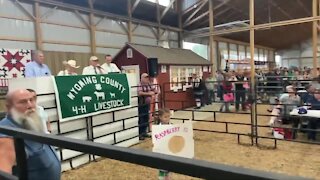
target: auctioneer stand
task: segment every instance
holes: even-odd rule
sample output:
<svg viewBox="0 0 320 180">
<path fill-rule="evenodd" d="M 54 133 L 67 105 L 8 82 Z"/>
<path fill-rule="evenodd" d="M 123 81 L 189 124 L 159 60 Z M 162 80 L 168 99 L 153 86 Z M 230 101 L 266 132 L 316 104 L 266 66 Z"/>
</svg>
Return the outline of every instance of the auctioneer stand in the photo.
<svg viewBox="0 0 320 180">
<path fill-rule="evenodd" d="M 138 124 L 137 89 L 136 87 L 138 83 L 134 75 L 128 73 L 127 78 L 129 94 L 129 105 L 121 109 L 107 111 L 96 114 L 75 119 L 69 118 L 61 119 L 58 113 L 55 91 L 55 81 L 53 77 L 25 78 L 11 79 L 9 82 L 9 91 L 16 90 L 14 89 L 28 88 L 35 90 L 38 96 L 37 104 L 44 107 L 48 115 L 51 122 L 52 134 L 55 134 L 72 138 L 91 141 L 106 144 L 113 144 L 119 146 L 128 147 L 139 142 L 138 133 Z M 80 152 L 64 149 L 61 150 L 57 149 L 57 154 L 60 155 L 62 166 L 62 172 L 89 162 L 99 157 Z M 117 77 L 124 74 L 116 74 L 114 75 L 103 75 L 106 77 L 97 77 L 97 79 L 105 79 L 112 76 Z M 114 93 L 110 93 L 111 98 L 115 98 Z M 75 79 L 84 76 L 73 76 Z M 95 98 L 94 93 L 92 93 L 92 98 Z M 105 94 L 107 98 L 109 92 Z M 71 83 L 66 83 L 67 85 Z"/>
</svg>

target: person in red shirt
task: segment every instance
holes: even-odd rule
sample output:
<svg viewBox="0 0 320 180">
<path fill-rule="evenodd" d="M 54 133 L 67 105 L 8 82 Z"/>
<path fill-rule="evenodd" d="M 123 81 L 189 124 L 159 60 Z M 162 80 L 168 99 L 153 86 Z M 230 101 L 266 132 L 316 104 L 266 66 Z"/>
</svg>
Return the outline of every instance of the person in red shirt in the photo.
<svg viewBox="0 0 320 180">
<path fill-rule="evenodd" d="M 230 101 L 231 103 L 234 99 L 234 98 L 232 90 L 233 87 L 231 81 L 230 83 L 229 78 L 227 74 L 222 84 L 223 99 L 224 103 L 220 108 L 220 111 L 223 111 L 223 108 L 225 108 L 225 112 L 230 112 L 229 107 Z"/>
</svg>

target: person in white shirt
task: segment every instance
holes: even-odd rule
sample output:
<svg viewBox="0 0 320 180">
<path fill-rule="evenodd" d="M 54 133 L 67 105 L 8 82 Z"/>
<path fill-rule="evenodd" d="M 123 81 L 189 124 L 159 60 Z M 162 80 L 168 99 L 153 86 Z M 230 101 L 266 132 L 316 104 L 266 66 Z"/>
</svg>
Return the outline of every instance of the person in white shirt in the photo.
<svg viewBox="0 0 320 180">
<path fill-rule="evenodd" d="M 117 66 L 116 64 L 112 63 L 112 56 L 108 54 L 105 57 L 105 62 L 102 66 L 102 67 L 106 72 L 107 73 L 114 72 L 119 73 L 120 71 L 120 70 Z"/>
<path fill-rule="evenodd" d="M 91 75 L 100 74 L 104 74 L 106 73 L 104 69 L 100 66 L 98 57 L 94 56 L 91 56 L 89 60 L 90 65 L 86 67 L 84 67 L 82 74 L 85 75 Z"/>
<path fill-rule="evenodd" d="M 74 60 L 69 60 L 67 61 L 63 61 L 63 63 L 65 66 L 65 70 L 60 71 L 57 75 L 58 76 L 69 76 L 76 75 L 78 74 L 74 71 L 79 68 L 79 67 L 81 67 L 76 65 L 76 61 Z"/>
</svg>

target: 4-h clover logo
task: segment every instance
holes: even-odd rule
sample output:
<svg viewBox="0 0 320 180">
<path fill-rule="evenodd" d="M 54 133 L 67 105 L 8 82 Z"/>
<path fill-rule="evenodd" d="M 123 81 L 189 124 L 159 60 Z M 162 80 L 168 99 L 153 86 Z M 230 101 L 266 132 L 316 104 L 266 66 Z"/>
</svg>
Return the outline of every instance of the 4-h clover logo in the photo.
<svg viewBox="0 0 320 180">
<path fill-rule="evenodd" d="M 96 90 L 101 91 L 102 89 L 102 88 L 101 84 L 95 84 L 95 86 Z"/>
</svg>

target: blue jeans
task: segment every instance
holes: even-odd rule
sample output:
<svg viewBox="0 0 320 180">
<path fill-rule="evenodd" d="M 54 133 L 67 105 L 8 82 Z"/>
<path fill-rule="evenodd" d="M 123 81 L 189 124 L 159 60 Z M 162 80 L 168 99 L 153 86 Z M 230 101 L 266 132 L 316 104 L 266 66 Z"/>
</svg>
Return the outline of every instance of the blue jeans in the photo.
<svg viewBox="0 0 320 180">
<path fill-rule="evenodd" d="M 308 129 L 315 130 L 317 130 L 317 127 L 318 119 L 314 118 L 310 118 L 309 121 L 308 125 Z M 308 131 L 308 139 L 315 140 L 316 140 L 316 132 L 312 131 Z"/>
<path fill-rule="evenodd" d="M 217 92 L 217 97 L 221 98 L 220 99 L 220 101 L 223 101 L 223 89 L 222 85 L 218 85 Z"/>
<path fill-rule="evenodd" d="M 216 101 L 215 100 L 214 90 L 208 90 L 208 102 L 207 100 L 208 104 L 213 104 L 211 103 Z"/>
<path fill-rule="evenodd" d="M 142 104 L 144 105 L 139 105 L 138 109 L 139 115 L 139 122 L 138 120 L 139 128 L 139 136 L 146 135 L 147 133 L 147 128 L 149 124 L 149 114 L 150 104 Z"/>
</svg>

